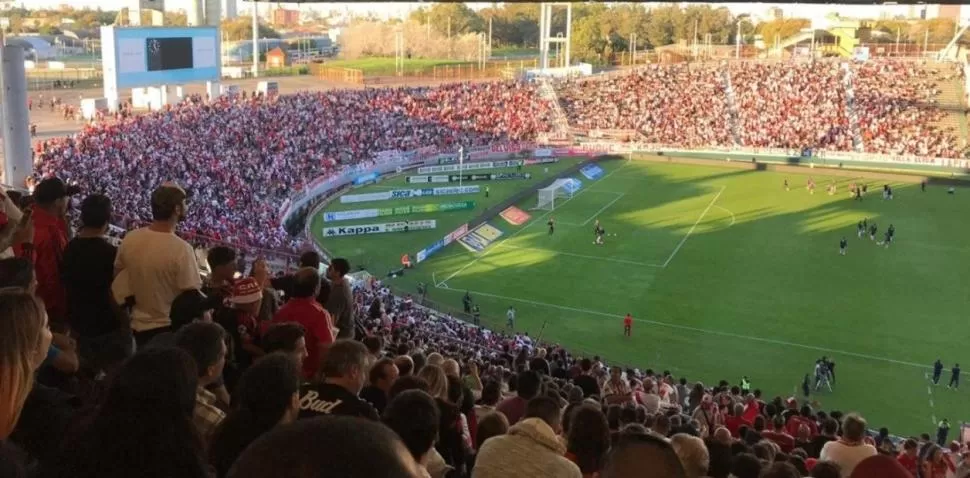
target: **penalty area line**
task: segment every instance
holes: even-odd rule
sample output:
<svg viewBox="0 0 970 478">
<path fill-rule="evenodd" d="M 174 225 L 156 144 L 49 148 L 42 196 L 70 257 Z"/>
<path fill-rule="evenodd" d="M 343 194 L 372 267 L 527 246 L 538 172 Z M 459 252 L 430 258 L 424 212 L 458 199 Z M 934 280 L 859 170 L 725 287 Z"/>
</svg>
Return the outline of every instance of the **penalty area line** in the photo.
<svg viewBox="0 0 970 478">
<path fill-rule="evenodd" d="M 791 347 L 826 353 L 832 355 L 847 356 L 862 359 L 918 368 L 926 370 L 926 366 L 922 364 L 860 353 L 791 342 L 754 336 L 733 333 L 645 319 L 634 319 L 635 322 L 642 323 L 679 330 L 756 342 L 786 347 Z M 625 314 L 618 314 L 554 304 L 473 290 L 461 289 L 470 293 L 492 298 L 574 312 L 611 318 L 622 318 Z M 458 292 L 458 290 L 444 289 Z"/>
<path fill-rule="evenodd" d="M 664 269 L 670 263 L 682 247 L 698 225 L 714 205 L 726 188 L 726 186 L 722 186 L 722 187 L 712 200 L 678 244 L 668 258 L 663 264 Z"/>
<path fill-rule="evenodd" d="M 445 278 L 441 283 L 445 283 L 452 279 L 468 268 L 476 263 L 504 244 L 508 241 L 527 229 L 534 224 L 542 222 L 540 221 L 555 211 L 549 210 L 539 216 L 532 219 L 532 221 L 506 237 L 506 238 L 488 248 L 485 251 L 462 267 Z M 628 161 L 601 178 L 600 181 L 604 180 L 611 176 L 625 167 L 630 162 Z M 590 190 L 588 189 L 582 189 L 579 192 L 563 201 L 560 206 L 565 204 Z"/>
</svg>

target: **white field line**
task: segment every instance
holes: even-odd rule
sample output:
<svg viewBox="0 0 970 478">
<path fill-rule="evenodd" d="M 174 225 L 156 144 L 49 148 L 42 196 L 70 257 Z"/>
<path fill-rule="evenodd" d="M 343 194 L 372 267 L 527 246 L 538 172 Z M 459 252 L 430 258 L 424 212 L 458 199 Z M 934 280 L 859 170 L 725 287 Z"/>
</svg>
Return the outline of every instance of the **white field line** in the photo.
<svg viewBox="0 0 970 478">
<path fill-rule="evenodd" d="M 797 348 L 825 353 L 832 355 L 846 356 L 869 360 L 924 369 L 928 367 L 922 364 L 865 354 L 779 340 L 733 333 L 645 319 L 633 319 L 637 322 L 680 330 L 763 343 L 780 346 Z M 468 291 L 473 294 L 516 302 L 587 314 L 620 319 L 624 314 L 609 313 L 593 310 L 572 307 L 489 293 L 472 290 Z M 467 289 L 461 288 L 461 292 Z"/>
<path fill-rule="evenodd" d="M 523 227 L 511 234 L 501 241 L 497 243 L 456 271 L 445 278 L 440 284 L 444 284 L 495 250 L 520 233 L 524 231 L 532 225 L 538 223 L 555 210 L 550 210 L 535 218 Z M 599 179 L 600 183 L 622 169 L 630 162 L 627 162 L 618 167 L 608 174 Z M 591 189 L 584 189 L 563 201 L 561 205 L 566 203 L 590 190 Z"/>
<path fill-rule="evenodd" d="M 608 208 L 625 196 L 625 193 L 621 193 L 614 199 L 608 203 L 582 223 L 580 226 L 585 226 L 591 221 Z"/>
<path fill-rule="evenodd" d="M 722 186 L 721 190 L 716 195 L 695 222 L 678 244 L 671 254 L 663 264 L 664 269 L 670 263 L 693 232 L 698 224 L 700 223 L 726 188 L 726 186 Z"/>
<path fill-rule="evenodd" d="M 507 249 L 512 249 L 529 250 L 573 257 L 626 264 L 646 267 L 661 268 L 663 267 L 660 265 L 647 263 L 606 257 L 600 257 L 588 255 L 572 253 L 549 249 L 529 247 L 517 246 L 506 244 L 502 246 Z"/>
<path fill-rule="evenodd" d="M 929 404 L 931 411 L 931 422 L 933 426 L 938 426 L 937 418 L 935 414 L 935 405 L 933 397 L 933 389 L 931 383 L 932 383 L 930 373 L 926 372 L 924 376 L 927 381 L 927 390 L 929 397 Z"/>
<path fill-rule="evenodd" d="M 719 206 L 714 206 L 717 208 L 730 214 L 732 218 L 732 220 L 728 227 L 732 226 L 736 223 L 736 219 L 734 213 L 731 211 L 723 207 Z"/>
</svg>

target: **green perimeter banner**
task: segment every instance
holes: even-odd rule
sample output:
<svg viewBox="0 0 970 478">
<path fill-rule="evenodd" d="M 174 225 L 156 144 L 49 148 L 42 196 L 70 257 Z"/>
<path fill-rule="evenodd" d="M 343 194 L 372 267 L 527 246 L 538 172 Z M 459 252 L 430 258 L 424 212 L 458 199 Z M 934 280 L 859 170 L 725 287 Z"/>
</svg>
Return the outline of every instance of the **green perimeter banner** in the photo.
<svg viewBox="0 0 970 478">
<path fill-rule="evenodd" d="M 328 212 L 324 213 L 324 222 L 328 222 L 400 215 L 423 213 L 446 212 L 450 211 L 474 209 L 476 205 L 476 201 L 461 201 L 445 203 L 416 205 L 411 205 L 388 208 L 378 208 Z"/>
</svg>

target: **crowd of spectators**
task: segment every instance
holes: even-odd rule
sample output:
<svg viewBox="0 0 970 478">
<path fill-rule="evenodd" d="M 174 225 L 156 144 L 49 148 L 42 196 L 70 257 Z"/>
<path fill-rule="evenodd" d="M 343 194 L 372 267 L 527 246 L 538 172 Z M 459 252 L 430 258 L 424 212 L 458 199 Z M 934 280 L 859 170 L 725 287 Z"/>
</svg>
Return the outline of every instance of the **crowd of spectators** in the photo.
<svg viewBox="0 0 970 478">
<path fill-rule="evenodd" d="M 792 397 L 773 397 L 729 383 L 703 384 L 659 370 L 612 367 L 596 356 L 581 357 L 521 332 L 494 332 L 422 306 L 420 298 L 396 296 L 376 278 L 351 278 L 351 263 L 336 257 L 324 270 L 316 252 L 301 254 L 297 270 L 273 277 L 263 257 L 244 264 L 238 251 L 223 245 L 206 250 L 204 276 L 196 250 L 180 236 L 203 233 L 227 241 L 286 249 L 296 246 L 280 233 L 274 211 L 292 188 L 322 173 L 365 164 L 380 150 L 528 139 L 546 127 L 548 110 L 528 84 L 505 83 L 422 89 L 389 89 L 185 102 L 165 111 L 88 127 L 80 136 L 44 144 L 30 202 L 17 201 L 9 191 L 0 196 L 0 477 L 304 478 L 309 477 L 720 477 L 963 478 L 970 476 L 967 444 L 947 441 L 947 433 L 894 440 L 886 429 L 872 434 L 860 414 L 816 410 Z M 731 134 L 719 117 L 729 110 L 716 68 L 656 67 L 608 80 L 609 90 L 586 84 L 592 103 L 565 87 L 567 110 L 593 125 L 627 124 L 681 144 L 724 144 Z M 863 128 L 879 140 L 900 132 L 871 118 L 912 119 L 904 133 L 919 135 L 912 147 L 940 148 L 912 103 L 931 98 L 894 82 L 893 76 L 920 75 L 891 66 L 858 69 L 856 99 Z M 738 102 L 770 116 L 784 109 L 817 108 L 840 97 L 803 82 L 796 73 L 841 81 L 822 67 L 807 64 L 788 76 L 761 65 L 733 80 Z M 777 134 L 796 144 L 822 124 L 800 115 L 807 129 L 778 129 Z M 107 239 L 110 222 L 121 215 L 130 230 L 118 244 Z M 875 91 L 910 97 L 883 110 Z M 83 193 L 76 227 L 67 219 L 71 198 Z M 745 92 L 768 87 L 767 104 Z M 618 92 L 633 96 L 605 107 Z M 623 108 L 651 112 L 646 121 Z M 831 135 L 832 144 L 843 144 L 840 131 Z M 665 119 L 656 108 L 678 110 Z M 762 121 L 741 113 L 740 121 Z"/>
<path fill-rule="evenodd" d="M 941 105 L 937 98 L 942 91 L 940 84 L 962 74 L 961 70 L 947 65 L 933 66 L 901 61 L 872 61 L 849 65 L 853 101 L 847 101 L 849 88 L 842 62 L 820 61 L 810 62 L 751 62 L 690 65 L 684 64 L 650 65 L 625 74 L 604 78 L 570 80 L 560 85 L 559 96 L 571 125 L 588 130 L 639 130 L 648 142 L 684 147 L 731 146 L 736 141 L 731 131 L 737 131 L 737 141 L 741 146 L 840 151 L 853 151 L 855 137 L 850 119 L 854 114 L 864 152 L 951 158 L 961 157 L 964 149 L 958 140 L 959 131 L 934 124 L 947 114 L 943 107 L 963 110 L 963 105 Z"/>
<path fill-rule="evenodd" d="M 145 223 L 151 214 L 145 198 L 128 192 L 149 190 L 164 181 L 176 180 L 190 193 L 194 213 L 182 227 L 183 234 L 203 236 L 218 241 L 273 250 L 299 251 L 301 242 L 288 236 L 279 226 L 279 207 L 291 194 L 316 178 L 370 165 L 380 151 L 438 147 L 453 151 L 458 145 L 473 146 L 529 138 L 548 128 L 548 105 L 538 98 L 533 86 L 516 82 L 464 83 L 435 88 L 413 88 L 346 90 L 267 97 L 260 95 L 204 101 L 198 95 L 163 111 L 142 115 L 118 114 L 115 120 L 89 125 L 72 137 L 37 142 L 37 177 L 57 176 L 88 191 L 100 191 L 114 198 L 117 224 L 127 230 Z"/>
<path fill-rule="evenodd" d="M 380 151 L 434 147 L 450 150 L 505 141 L 532 140 L 551 128 L 553 114 L 532 83 L 506 81 L 491 83 L 458 83 L 434 87 L 370 89 L 306 93 L 268 98 L 261 95 L 222 97 L 208 103 L 197 95 L 163 111 L 137 116 L 126 107 L 111 120 L 88 124 L 76 136 L 37 142 L 37 179 L 55 175 L 88 191 L 100 191 L 115 198 L 116 224 L 127 230 L 145 223 L 150 214 L 144 198 L 124 192 L 147 189 L 167 180 L 177 180 L 190 194 L 195 212 L 182 227 L 183 233 L 205 242 L 226 243 L 271 251 L 297 252 L 306 244 L 286 234 L 279 225 L 279 206 L 294 192 L 316 178 L 372 165 Z M 853 65 L 854 107 L 847 109 L 845 75 L 839 62 L 820 61 L 808 63 L 731 63 L 724 65 L 650 65 L 632 72 L 601 78 L 567 80 L 558 86 L 559 98 L 571 126 L 586 130 L 638 130 L 646 141 L 682 147 L 731 146 L 737 141 L 743 146 L 849 151 L 856 140 L 849 117 L 855 114 L 860 138 L 867 152 L 958 158 L 962 152 L 954 131 L 942 130 L 933 123 L 946 114 L 935 100 L 947 72 L 911 63 L 883 61 Z"/>
<path fill-rule="evenodd" d="M 422 306 L 422 298 L 395 296 L 382 282 L 364 274 L 353 277 L 348 261 L 335 257 L 320 276 L 320 257 L 312 251 L 302 254 L 296 272 L 272 276 L 261 258 L 241 271 L 236 251 L 223 245 L 206 251 L 207 273 L 203 278 L 193 247 L 175 233 L 194 212 L 182 187 L 166 182 L 150 194 L 151 224 L 128 233 L 117 248 L 104 237 L 113 209 L 111 198 L 95 192 L 81 200 L 81 229 L 73 231 L 66 220 L 68 198 L 81 192 L 58 179 L 47 179 L 35 187 L 33 208 L 21 211 L 5 193 L 0 219 L 0 421 L 0 477 L 231 477 L 235 478 L 376 477 L 722 477 L 963 478 L 970 470 L 965 444 L 927 435 L 895 443 L 885 428 L 870 436 L 865 420 L 856 413 L 822 412 L 792 398 L 773 398 L 722 381 L 712 387 L 664 372 L 609 366 L 596 356 L 582 358 L 523 333 L 490 331 Z"/>
</svg>

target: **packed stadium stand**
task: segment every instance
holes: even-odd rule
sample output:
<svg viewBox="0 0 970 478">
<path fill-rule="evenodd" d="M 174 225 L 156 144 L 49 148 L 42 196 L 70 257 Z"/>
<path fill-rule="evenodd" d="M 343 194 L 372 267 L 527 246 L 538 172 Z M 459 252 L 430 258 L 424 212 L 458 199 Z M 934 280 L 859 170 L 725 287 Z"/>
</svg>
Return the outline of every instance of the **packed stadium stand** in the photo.
<svg viewBox="0 0 970 478">
<path fill-rule="evenodd" d="M 352 265 L 338 258 L 323 260 L 304 239 L 282 231 L 279 206 L 309 179 L 372 165 L 379 151 L 433 146 L 443 150 L 531 139 L 551 130 L 553 108 L 532 83 L 506 81 L 425 88 L 393 88 L 215 99 L 194 98 L 160 112 L 139 115 L 128 109 L 89 125 L 73 137 L 38 142 L 31 215 L 13 192 L 5 193 L 0 221 L 0 317 L 0 344 L 0 477 L 450 477 L 896 477 L 944 478 L 969 476 L 966 443 L 948 441 L 947 432 L 901 440 L 884 428 L 873 434 L 860 414 L 815 410 L 811 403 L 733 382 L 703 383 L 643 364 L 608 364 L 597 355 L 580 355 L 520 333 L 494 331 L 469 324 L 463 314 L 438 310 L 409 295 L 397 296 L 377 278 L 353 276 Z M 959 125 L 939 102 L 955 100 L 949 82 L 962 73 L 948 66 L 876 61 L 849 67 L 815 62 L 649 66 L 622 74 L 559 83 L 556 92 L 570 127 L 579 130 L 630 130 L 642 141 L 685 148 L 720 145 L 962 157 L 965 147 Z M 125 232 L 118 248 L 102 239 L 112 226 Z M 68 220 L 68 197 L 84 198 Z"/>
</svg>

